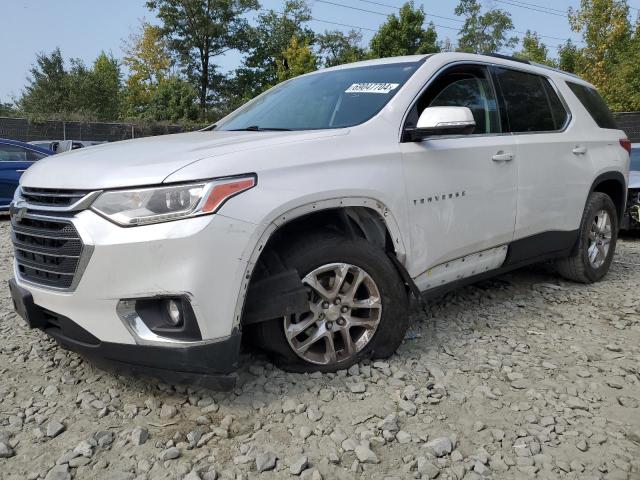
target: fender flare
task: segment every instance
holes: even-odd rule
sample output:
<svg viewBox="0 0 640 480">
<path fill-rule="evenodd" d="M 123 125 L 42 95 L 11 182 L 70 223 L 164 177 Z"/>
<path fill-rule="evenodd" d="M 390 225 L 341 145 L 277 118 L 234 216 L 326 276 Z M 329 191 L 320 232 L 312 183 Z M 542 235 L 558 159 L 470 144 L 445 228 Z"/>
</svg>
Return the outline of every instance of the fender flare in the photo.
<svg viewBox="0 0 640 480">
<path fill-rule="evenodd" d="M 615 170 L 603 172 L 596 177 L 591 186 L 585 202 L 585 207 L 589 197 L 596 189 L 599 185 L 606 181 L 611 180 L 617 181 L 623 189 L 623 195 L 622 204 L 620 209 L 618 221 L 621 222 L 623 218 L 626 204 L 627 196 L 626 194 L 627 190 L 627 184 L 624 176 L 622 172 Z M 618 207 L 616 204 L 616 208 Z"/>
<path fill-rule="evenodd" d="M 241 257 L 246 260 L 245 271 L 241 283 L 234 313 L 233 328 L 239 328 L 253 271 L 262 252 L 269 240 L 276 231 L 291 221 L 316 211 L 354 207 L 362 207 L 370 209 L 378 213 L 384 222 L 393 242 L 396 258 L 399 264 L 403 264 L 406 257 L 406 250 L 403 238 L 396 218 L 387 206 L 378 200 L 367 197 L 341 197 L 311 202 L 295 207 L 264 222 L 262 231 L 257 233 L 257 241 L 251 242 Z"/>
</svg>

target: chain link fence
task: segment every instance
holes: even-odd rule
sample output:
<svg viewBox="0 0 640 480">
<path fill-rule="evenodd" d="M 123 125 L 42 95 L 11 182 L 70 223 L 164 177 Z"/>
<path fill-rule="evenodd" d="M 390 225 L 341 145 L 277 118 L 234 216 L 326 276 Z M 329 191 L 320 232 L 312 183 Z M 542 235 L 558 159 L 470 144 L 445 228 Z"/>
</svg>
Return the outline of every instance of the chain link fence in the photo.
<svg viewBox="0 0 640 480">
<path fill-rule="evenodd" d="M 44 140 L 66 140 L 115 141 L 150 136 L 179 133 L 200 128 L 187 129 L 179 125 L 110 123 L 65 121 L 52 121 L 32 122 L 23 118 L 16 118 L 0 117 L 0 138 L 6 138 L 23 141 Z M 640 143 L 640 112 L 626 112 L 615 114 L 616 120 L 620 128 L 625 131 L 629 139 L 635 143 Z"/>
<path fill-rule="evenodd" d="M 35 122 L 22 118 L 0 117 L 0 138 L 7 138 L 27 142 L 37 140 L 76 140 L 99 141 L 116 141 L 135 138 L 184 132 L 190 131 L 179 125 L 110 123 L 67 121 L 47 121 Z"/>
</svg>

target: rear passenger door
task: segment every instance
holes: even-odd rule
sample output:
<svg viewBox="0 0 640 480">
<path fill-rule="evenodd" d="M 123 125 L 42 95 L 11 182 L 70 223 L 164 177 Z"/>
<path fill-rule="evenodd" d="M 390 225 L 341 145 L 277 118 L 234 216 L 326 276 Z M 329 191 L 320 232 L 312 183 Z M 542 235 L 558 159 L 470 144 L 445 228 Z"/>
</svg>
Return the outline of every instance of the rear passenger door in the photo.
<svg viewBox="0 0 640 480">
<path fill-rule="evenodd" d="M 18 186 L 19 180 L 23 172 L 36 161 L 47 155 L 16 145 L 0 143 L 0 209 L 6 209 L 12 201 L 15 190 Z"/>
<path fill-rule="evenodd" d="M 516 141 L 516 163 L 518 175 L 517 208 L 514 239 L 521 239 L 545 232 L 571 231 L 578 228 L 584 206 L 584 188 L 581 179 L 590 173 L 590 164 L 583 138 L 571 129 L 570 113 L 552 81 L 546 76 L 510 68 L 494 67 L 493 72 L 507 118 L 508 129 Z M 540 245 L 541 249 L 553 249 L 553 245 Z M 556 240 L 547 236 L 544 242 Z"/>
</svg>

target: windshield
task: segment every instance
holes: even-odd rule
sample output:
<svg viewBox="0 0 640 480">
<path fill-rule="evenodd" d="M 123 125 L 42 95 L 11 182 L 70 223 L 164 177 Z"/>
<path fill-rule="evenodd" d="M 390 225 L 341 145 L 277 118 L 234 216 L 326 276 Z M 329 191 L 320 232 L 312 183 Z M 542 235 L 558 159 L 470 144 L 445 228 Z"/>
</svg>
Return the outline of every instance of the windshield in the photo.
<svg viewBox="0 0 640 480">
<path fill-rule="evenodd" d="M 342 128 L 361 124 L 376 115 L 390 100 L 421 64 L 421 61 L 351 68 L 325 72 L 299 77 L 283 83 L 272 89 L 232 114 L 227 119 L 217 126 L 215 130 L 301 130 Z"/>
<path fill-rule="evenodd" d="M 632 147 L 630 159 L 631 157 L 630 171 L 640 171 L 640 148 L 633 148 Z"/>
</svg>

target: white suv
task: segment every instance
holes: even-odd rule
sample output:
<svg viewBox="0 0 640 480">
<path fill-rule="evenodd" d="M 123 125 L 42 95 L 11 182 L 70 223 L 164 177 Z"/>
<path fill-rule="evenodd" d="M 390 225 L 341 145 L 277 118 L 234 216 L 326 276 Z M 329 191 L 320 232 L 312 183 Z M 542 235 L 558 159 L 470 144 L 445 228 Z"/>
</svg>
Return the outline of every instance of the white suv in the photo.
<svg viewBox="0 0 640 480">
<path fill-rule="evenodd" d="M 300 371 L 336 371 L 363 359 L 391 356 L 406 333 L 410 297 L 435 295 L 459 285 L 534 262 L 555 259 L 563 276 L 581 282 L 595 282 L 605 275 L 612 261 L 620 218 L 625 209 L 630 145 L 593 87 L 580 78 L 545 67 L 502 57 L 444 53 L 369 61 L 318 71 L 278 85 L 204 131 L 101 145 L 41 160 L 24 174 L 12 208 L 15 274 L 11 287 L 18 313 L 67 347 L 117 365 L 177 381 L 205 381 L 223 388 L 232 384 L 242 336 L 270 352 L 282 367 Z"/>
</svg>

